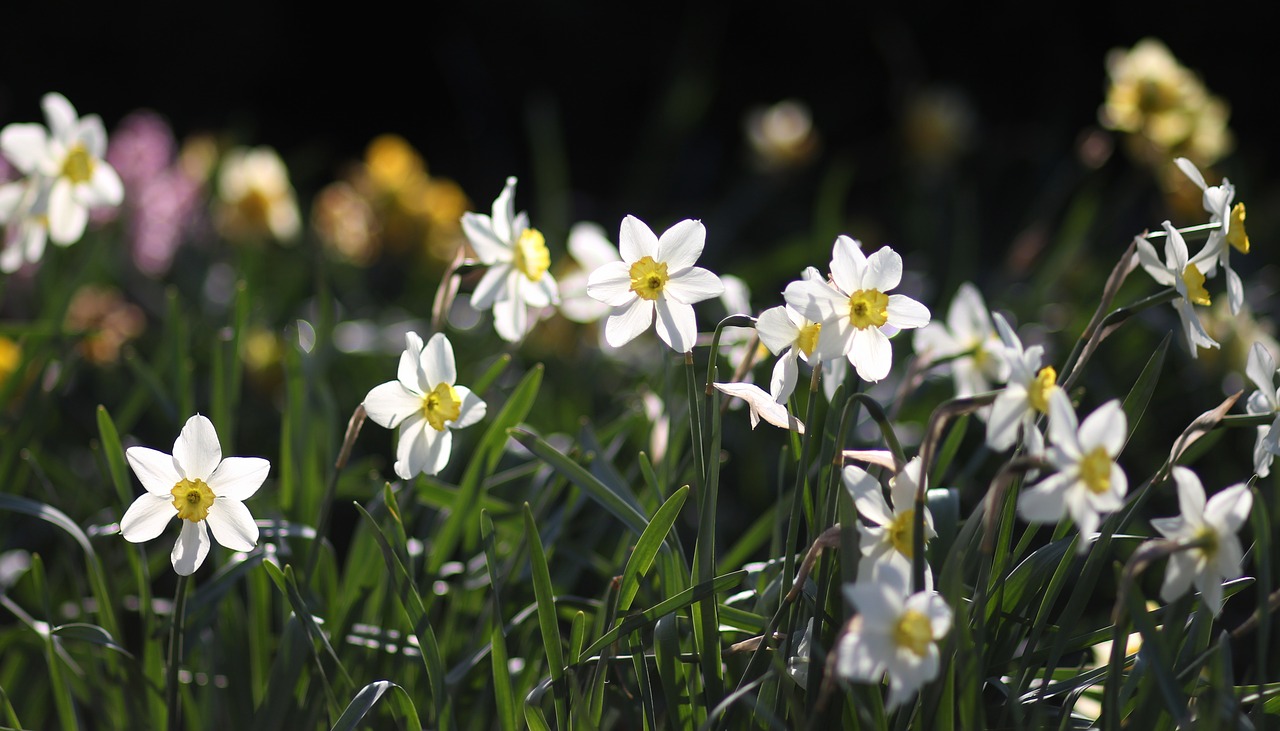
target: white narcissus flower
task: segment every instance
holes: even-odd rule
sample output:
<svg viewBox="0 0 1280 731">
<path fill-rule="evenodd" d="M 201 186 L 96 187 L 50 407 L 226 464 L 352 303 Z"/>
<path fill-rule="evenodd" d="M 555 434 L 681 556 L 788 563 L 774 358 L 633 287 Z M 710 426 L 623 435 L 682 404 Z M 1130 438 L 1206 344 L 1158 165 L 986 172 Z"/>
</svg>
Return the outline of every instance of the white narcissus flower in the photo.
<svg viewBox="0 0 1280 731">
<path fill-rule="evenodd" d="M 267 147 L 257 147 L 252 149 L 240 148 L 229 151 L 222 162 L 218 179 L 218 195 L 221 202 L 217 222 L 224 234 L 237 239 L 252 239 L 266 236 L 281 242 L 291 242 L 301 231 L 301 221 L 294 190 L 290 182 L 287 167 L 274 149 Z"/>
<path fill-rule="evenodd" d="M 467 388 L 456 384 L 457 375 L 453 349 L 448 339 L 441 333 L 434 334 L 425 345 L 415 332 L 407 332 L 406 349 L 400 357 L 397 378 L 373 388 L 364 399 L 363 405 L 370 419 L 388 429 L 399 427 L 395 473 L 405 481 L 419 474 L 435 475 L 447 465 L 451 453 L 452 429 L 464 428 L 478 422 L 486 414 L 486 403 Z"/>
<path fill-rule="evenodd" d="M 1210 215 L 1210 221 L 1221 224 L 1221 228 L 1210 233 L 1205 249 L 1193 259 L 1205 265 L 1204 276 L 1212 276 L 1217 264 L 1221 264 L 1225 272 L 1230 309 L 1233 315 L 1239 314 L 1244 298 L 1242 281 L 1238 274 L 1231 268 L 1229 258 L 1231 248 L 1235 248 L 1243 254 L 1249 254 L 1250 245 L 1245 226 L 1245 207 L 1243 203 L 1234 203 L 1235 188 L 1225 177 L 1219 186 L 1208 186 L 1198 168 L 1188 158 L 1177 158 L 1174 162 L 1185 175 L 1203 191 L 1202 203 L 1204 208 Z"/>
<path fill-rule="evenodd" d="M 884 247 L 869 256 L 863 254 L 860 243 L 844 234 L 835 241 L 830 267 L 832 284 L 816 280 L 792 281 L 785 289 L 785 301 L 809 320 L 823 323 L 816 352 L 823 361 L 847 356 L 863 381 L 879 381 L 887 375 L 892 365 L 892 350 L 888 336 L 904 329 L 918 328 L 928 324 L 931 315 L 924 305 L 905 295 L 887 293 L 900 283 L 902 271 L 902 258 L 889 247 Z"/>
<path fill-rule="evenodd" d="M 1004 349 L 997 351 L 997 357 L 1004 361 L 1008 369 L 1007 385 L 996 397 L 988 417 L 986 442 L 993 450 L 1002 451 L 1012 447 L 1021 432 L 1026 452 L 1034 456 L 1043 450 L 1043 438 L 1035 424 L 1040 415 L 1048 414 L 1051 395 L 1062 390 L 1057 383 L 1057 371 L 1051 366 L 1041 367 L 1044 347 L 1037 345 L 1025 348 L 1015 332 L 998 312 L 993 317 Z"/>
<path fill-rule="evenodd" d="M 0 185 L 0 225 L 5 226 L 3 245 L 0 249 L 0 271 L 11 274 L 26 263 L 35 263 L 41 259 L 48 239 L 48 209 L 49 187 L 42 179 L 36 177 Z"/>
<path fill-rule="evenodd" d="M 580 268 L 559 279 L 560 301 L 560 311 L 567 319 L 584 324 L 595 322 L 607 316 L 611 308 L 587 294 L 587 282 L 589 274 L 604 264 L 621 261 L 617 248 L 609 241 L 603 228 L 597 224 L 589 222 L 578 222 L 570 230 L 567 242 L 568 252 Z"/>
<path fill-rule="evenodd" d="M 932 322 L 916 332 L 913 344 L 916 352 L 929 360 L 948 359 L 955 384 L 956 396 L 961 398 L 991 390 L 993 384 L 1005 382 L 1009 376 L 1009 365 L 999 354 L 1001 342 L 980 292 L 972 283 L 965 282 L 958 289 L 948 309 L 946 322 Z"/>
<path fill-rule="evenodd" d="M 219 544 L 236 551 L 249 551 L 255 547 L 259 532 L 252 516 L 242 502 L 259 490 L 269 471 L 269 460 L 253 457 L 223 457 L 215 428 L 207 418 L 198 414 L 188 419 L 174 445 L 172 455 L 144 447 L 131 447 L 126 452 L 127 460 L 147 492 L 135 500 L 120 521 L 121 533 L 129 542 L 143 542 L 156 538 L 175 515 L 183 521 L 180 535 L 170 555 L 176 573 L 184 576 L 193 574 L 205 560 L 210 548 L 209 531 Z"/>
<path fill-rule="evenodd" d="M 1187 247 L 1181 233 L 1174 228 L 1168 220 L 1162 223 L 1166 233 L 1164 262 L 1159 259 L 1152 244 L 1142 235 L 1136 239 L 1140 264 L 1157 283 L 1175 288 L 1179 297 L 1172 302 L 1182 321 L 1184 334 L 1189 344 L 1192 356 L 1197 357 L 1198 348 L 1218 348 L 1219 344 L 1210 337 L 1195 312 L 1192 304 L 1207 306 L 1211 303 L 1208 291 L 1204 288 L 1205 272 L 1200 268 L 1206 266 L 1204 259 L 1189 260 Z"/>
<path fill-rule="evenodd" d="M 523 338 L 537 321 L 537 317 L 531 317 L 529 308 L 544 308 L 559 304 L 557 282 L 550 272 L 550 254 L 542 233 L 529 225 L 529 218 L 526 212 L 515 213 L 514 200 L 517 178 L 509 177 L 504 188 L 492 205 L 492 216 L 467 211 L 462 218 L 463 230 L 480 260 L 489 267 L 477 285 L 471 299 L 472 306 L 481 311 L 493 309 L 495 331 L 507 342 L 516 342 Z"/>
<path fill-rule="evenodd" d="M 591 274 L 588 281 L 588 294 L 613 308 L 606 324 L 606 340 L 614 347 L 620 347 L 645 331 L 653 324 L 659 337 L 673 349 L 682 353 L 692 352 L 698 330 L 692 304 L 719 296 L 725 288 L 715 273 L 695 265 L 705 245 L 706 230 L 700 221 L 688 219 L 676 223 L 659 237 L 640 219 L 628 214 L 622 221 L 619 238 L 622 261 L 603 265 Z"/>
<path fill-rule="evenodd" d="M 1255 342 L 1251 348 L 1246 367 L 1246 374 L 1259 388 L 1249 396 L 1246 406 L 1247 412 L 1252 415 L 1273 415 L 1275 419 L 1271 425 L 1257 427 L 1256 439 L 1253 454 L 1255 473 L 1262 478 L 1268 476 L 1273 458 L 1276 454 L 1280 454 L 1280 392 L 1276 389 L 1274 377 L 1277 370 L 1273 357 L 1263 344 Z"/>
<path fill-rule="evenodd" d="M 123 184 L 118 174 L 104 159 L 107 149 L 107 136 L 101 120 L 96 114 L 80 118 L 71 103 L 60 93 L 47 93 L 41 101 L 49 129 L 39 124 L 10 124 L 0 131 L 0 150 L 19 171 L 40 180 L 48 189 L 48 237 L 60 245 L 70 245 L 82 237 L 91 208 L 119 205 L 123 198 Z"/>
<path fill-rule="evenodd" d="M 886 501 L 878 480 L 859 467 L 851 465 L 844 467 L 842 478 L 859 514 L 873 525 L 868 526 L 862 521 L 857 523 L 861 556 L 858 569 L 859 581 L 872 579 L 886 566 L 892 566 L 907 576 L 911 575 L 914 554 L 915 500 L 919 484 L 920 458 L 915 456 L 890 482 L 891 504 Z M 926 542 L 936 536 L 931 513 L 926 506 L 923 518 Z M 926 568 L 924 589 L 932 589 L 933 585 L 931 572 Z"/>
<path fill-rule="evenodd" d="M 1079 550 L 1087 549 L 1087 539 L 1097 531 L 1101 515 L 1119 509 L 1127 492 L 1127 477 L 1115 460 L 1124 445 L 1127 435 L 1127 420 L 1118 400 L 1112 400 L 1102 405 L 1080 424 L 1065 392 L 1058 388 L 1050 397 L 1049 434 L 1050 448 L 1045 457 L 1058 471 L 1025 491 L 1018 498 L 1018 513 L 1028 522 L 1057 522 L 1066 514 L 1070 515 L 1080 532 Z"/>
<path fill-rule="evenodd" d="M 1151 523 L 1166 539 L 1195 544 L 1170 555 L 1161 592 L 1162 599 L 1169 603 L 1186 593 L 1193 583 L 1214 616 L 1220 615 L 1223 601 L 1222 582 L 1240 577 L 1243 552 L 1237 534 L 1249 517 L 1252 506 L 1252 494 L 1244 483 L 1233 485 L 1216 494 L 1207 501 L 1201 481 L 1190 469 L 1177 465 L 1171 472 L 1177 488 L 1180 516 L 1152 519 Z"/>
<path fill-rule="evenodd" d="M 909 576 L 893 566 L 885 566 L 872 581 L 860 581 L 844 587 L 845 597 L 859 610 L 837 642 L 837 671 L 841 677 L 855 682 L 878 683 L 884 674 L 888 673 L 890 688 L 885 710 L 895 709 L 938 675 L 940 668 L 939 641 L 949 632 L 952 622 L 952 612 L 943 597 L 933 590 L 911 593 Z"/>
<path fill-rule="evenodd" d="M 721 392 L 744 400 L 749 405 L 751 428 L 755 428 L 761 419 L 775 426 L 785 429 L 793 429 L 799 434 L 804 434 L 804 424 L 790 415 L 785 405 L 776 401 L 771 394 L 765 392 L 753 383 L 717 383 L 712 384 Z"/>
</svg>

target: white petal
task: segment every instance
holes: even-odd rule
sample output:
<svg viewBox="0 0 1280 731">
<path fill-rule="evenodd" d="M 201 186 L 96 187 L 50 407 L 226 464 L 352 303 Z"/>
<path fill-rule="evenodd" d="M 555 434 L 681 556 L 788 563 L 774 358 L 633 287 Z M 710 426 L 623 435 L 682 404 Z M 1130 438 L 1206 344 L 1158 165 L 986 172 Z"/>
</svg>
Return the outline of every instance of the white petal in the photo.
<svg viewBox="0 0 1280 731">
<path fill-rule="evenodd" d="M 784 296 L 787 304 L 812 322 L 825 322 L 847 312 L 850 299 L 820 280 L 797 280 L 789 283 L 785 289 Z M 824 331 L 827 329 L 824 323 Z"/>
<path fill-rule="evenodd" d="M 1207 187 L 1206 183 L 1201 173 L 1195 165 L 1191 161 L 1184 157 L 1178 157 L 1173 161 L 1183 173 L 1198 187 L 1204 191 Z"/>
<path fill-rule="evenodd" d="M 1069 398 L 1063 390 L 1059 388 L 1051 391 L 1049 398 L 1049 439 L 1055 445 L 1068 450 L 1073 456 L 1082 452 L 1078 433 L 1079 429 L 1077 418 Z"/>
<path fill-rule="evenodd" d="M 465 386 L 456 386 L 455 389 L 461 402 L 458 418 L 448 426 L 453 429 L 464 428 L 478 422 L 485 416 L 487 408 L 486 402 Z"/>
<path fill-rule="evenodd" d="M 74 200 L 74 187 L 68 180 L 60 178 L 54 184 L 50 192 L 48 213 L 50 238 L 57 244 L 68 245 L 77 242 L 82 236 L 88 221 L 88 209 Z"/>
<path fill-rule="evenodd" d="M 877 525 L 883 526 L 893 522 L 893 511 L 884 499 L 879 482 L 863 469 L 854 465 L 843 467 L 842 476 L 843 484 L 854 502 L 859 513 Z"/>
<path fill-rule="evenodd" d="M 1239 275 L 1232 268 L 1226 268 L 1225 272 L 1227 281 L 1227 287 L 1229 304 L 1232 315 L 1238 315 L 1244 303 L 1244 299 L 1243 284 Z"/>
<path fill-rule="evenodd" d="M 889 247 L 885 246 L 868 256 L 861 289 L 873 289 L 883 292 L 888 292 L 897 287 L 901 280 L 903 266 L 901 257 Z"/>
<path fill-rule="evenodd" d="M 503 190 L 493 203 L 491 220 L 493 225 L 493 230 L 498 239 L 504 242 L 511 242 L 518 233 L 514 228 L 515 219 L 514 210 L 514 198 L 517 179 L 512 176 L 507 178 Z"/>
<path fill-rule="evenodd" d="M 648 329 L 654 319 L 655 307 L 653 301 L 637 297 L 629 304 L 615 308 L 606 323 L 605 332 L 606 340 L 610 346 L 618 349 Z"/>
<path fill-rule="evenodd" d="M 421 338 L 416 332 L 410 331 L 405 333 L 406 348 L 402 353 L 398 362 L 397 379 L 408 391 L 416 389 L 421 393 L 431 389 L 435 384 L 427 385 L 420 370 L 421 354 L 425 346 Z"/>
<path fill-rule="evenodd" d="M 859 377 L 866 381 L 876 382 L 888 375 L 892 364 L 892 347 L 887 337 L 877 328 L 870 327 L 855 331 L 852 340 L 852 345 L 849 356 L 858 372 Z"/>
<path fill-rule="evenodd" d="M 1236 534 L 1250 517 L 1252 506 L 1252 494 L 1245 484 L 1236 484 L 1214 495 L 1209 501 L 1204 511 L 1205 521 L 1216 528 L 1222 534 Z"/>
<path fill-rule="evenodd" d="M 706 269 L 699 267 L 692 267 L 676 275 L 671 277 L 663 289 L 663 294 L 672 301 L 690 305 L 718 296 L 724 291 L 724 287 L 718 276 Z"/>
<path fill-rule="evenodd" d="M 867 265 L 867 258 L 861 249 L 860 242 L 845 235 L 839 235 L 834 243 L 832 258 L 830 265 L 831 275 L 835 283 L 843 292 L 848 293 L 864 288 L 862 283 Z M 817 318 L 808 317 L 812 320 Z"/>
<path fill-rule="evenodd" d="M 222 452 L 214 426 L 206 417 L 196 414 L 188 419 L 174 445 L 173 455 L 177 468 L 186 479 L 207 481 L 218 466 L 222 456 Z"/>
<path fill-rule="evenodd" d="M 54 137 L 63 140 L 70 140 L 74 134 L 78 116 L 73 106 L 62 94 L 55 92 L 49 92 L 43 96 L 41 106 Z"/>
<path fill-rule="evenodd" d="M 1195 575 L 1193 558 L 1185 552 L 1172 554 L 1168 561 L 1160 594 L 1160 598 L 1166 602 L 1171 602 L 1183 596 L 1190 588 Z"/>
<path fill-rule="evenodd" d="M 888 324 L 899 329 L 906 329 L 922 327 L 929 323 L 931 314 L 927 307 L 915 300 L 904 295 L 889 295 L 887 307 Z"/>
<path fill-rule="evenodd" d="M 170 520 L 177 515 L 171 495 L 162 496 L 149 493 L 140 496 L 133 502 L 120 521 L 121 534 L 127 540 L 134 543 L 144 542 L 153 539 L 159 535 Z"/>
<path fill-rule="evenodd" d="M 1188 521 L 1191 526 L 1203 525 L 1205 512 L 1206 500 L 1202 483 L 1196 474 L 1189 468 L 1182 466 L 1175 466 L 1172 471 L 1172 477 L 1175 483 L 1180 513 L 1184 521 Z"/>
<path fill-rule="evenodd" d="M 594 299 L 613 307 L 623 306 L 639 298 L 631 289 L 630 265 L 622 262 L 614 262 L 600 266 L 589 276 L 587 284 L 587 294 Z"/>
<path fill-rule="evenodd" d="M 659 241 L 647 224 L 634 216 L 626 215 L 621 223 L 619 237 L 619 247 L 622 260 L 629 265 L 638 261 L 644 257 L 648 256 L 657 260 Z"/>
<path fill-rule="evenodd" d="M 425 383 L 432 388 L 441 383 L 452 385 L 456 382 L 457 376 L 453 348 L 447 337 L 442 333 L 436 333 L 427 342 L 422 352 L 420 363 Z"/>
<path fill-rule="evenodd" d="M 158 497 L 167 497 L 171 495 L 171 490 L 183 479 L 172 456 L 147 447 L 134 446 L 126 450 L 126 456 L 131 467 L 148 493 Z"/>
<path fill-rule="evenodd" d="M 800 330 L 792 320 L 785 306 L 777 306 L 764 311 L 756 321 L 756 330 L 762 343 L 774 354 L 778 355 L 792 346 L 800 334 Z"/>
<path fill-rule="evenodd" d="M 255 494 L 269 474 L 270 464 L 268 460 L 256 457 L 228 457 L 222 461 L 207 480 L 208 488 L 218 497 L 242 502 Z"/>
<path fill-rule="evenodd" d="M 665 298 L 655 300 L 656 309 L 655 328 L 659 337 L 677 352 L 686 353 L 691 351 L 696 341 L 697 335 L 696 319 L 691 305 L 674 302 Z"/>
<path fill-rule="evenodd" d="M 426 446 L 417 443 L 434 438 L 435 431 L 420 413 L 402 422 L 396 447 L 397 459 L 394 465 L 394 472 L 403 479 L 409 480 L 424 470 Z"/>
<path fill-rule="evenodd" d="M 671 275 L 694 265 L 702 253 L 705 244 L 706 230 L 701 221 L 686 219 L 675 224 L 665 231 L 658 240 L 656 260 L 667 264 Z"/>
<path fill-rule="evenodd" d="M 1083 451 L 1087 453 L 1097 446 L 1102 446 L 1112 458 L 1119 453 L 1123 447 L 1127 436 L 1127 419 L 1118 399 L 1113 399 L 1092 412 L 1079 427 L 1079 442 Z"/>
<path fill-rule="evenodd" d="M 1018 429 L 1029 406 L 1024 388 L 1019 385 L 1011 384 L 995 398 L 988 420 L 986 442 L 993 451 L 1004 451 L 1013 445 L 1017 437 Z"/>
<path fill-rule="evenodd" d="M 795 349 L 788 351 L 781 357 L 777 361 L 771 375 L 770 392 L 774 400 L 781 404 L 786 404 L 788 400 L 794 391 L 798 378 L 798 367 Z"/>
<path fill-rule="evenodd" d="M 1158 256 L 1154 248 L 1145 237 L 1137 237 L 1136 243 L 1139 262 L 1145 271 L 1159 284 L 1166 286 L 1173 286 L 1176 278 L 1175 276 Z"/>
<path fill-rule="evenodd" d="M 384 428 L 395 428 L 405 419 L 422 409 L 422 395 L 410 392 L 398 381 L 390 381 L 377 386 L 366 395 L 363 404 L 369 418 Z"/>
<path fill-rule="evenodd" d="M 1246 367 L 1246 372 L 1248 376 L 1264 394 L 1269 395 L 1274 392 L 1274 376 L 1276 369 L 1274 360 L 1268 349 L 1260 342 L 1255 342 L 1251 347 Z"/>
<path fill-rule="evenodd" d="M 514 343 L 519 341 L 527 334 L 531 327 L 531 323 L 527 305 L 517 297 L 507 297 L 495 302 L 493 309 L 495 330 L 503 340 Z"/>
<path fill-rule="evenodd" d="M 1017 509 L 1020 516 L 1027 522 L 1044 523 L 1056 522 L 1061 519 L 1066 507 L 1064 491 L 1076 480 L 1073 475 L 1059 473 L 1050 476 L 1033 487 L 1023 490 L 1018 499 Z"/>
<path fill-rule="evenodd" d="M 123 199 L 124 191 L 122 181 L 114 168 L 102 160 L 97 160 L 89 185 L 94 194 L 94 198 L 97 205 L 115 206 L 120 204 Z"/>
<path fill-rule="evenodd" d="M 512 255 L 508 243 L 495 233 L 492 219 L 486 215 L 468 212 L 463 214 L 461 222 L 463 230 L 481 262 L 490 265 L 500 261 L 509 261 Z"/>
<path fill-rule="evenodd" d="M 209 551 L 211 544 L 204 521 L 196 522 L 182 520 L 182 529 L 178 539 L 171 553 L 171 561 L 174 568 L 177 573 L 185 576 L 193 574 L 203 563 Z"/>
<path fill-rule="evenodd" d="M 471 304 L 476 310 L 481 311 L 491 309 L 494 303 L 502 293 L 505 285 L 513 272 L 513 267 L 509 263 L 499 262 L 492 265 L 484 274 L 472 294 Z"/>
<path fill-rule="evenodd" d="M 16 123 L 5 126 L 0 133 L 0 151 L 21 173 L 30 174 L 40 165 L 48 153 L 48 132 L 41 124 Z"/>
<path fill-rule="evenodd" d="M 584 270 L 590 271 L 606 263 L 620 261 L 618 250 L 607 238 L 603 228 L 597 224 L 588 222 L 578 222 L 572 227 L 568 236 L 567 247 L 570 254 Z"/>
<path fill-rule="evenodd" d="M 206 520 L 213 534 L 213 538 L 222 546 L 237 551 L 249 551 L 255 547 L 259 536 L 259 530 L 249 510 L 240 501 L 229 498 L 218 498 L 210 508 Z"/>
<path fill-rule="evenodd" d="M 744 400 L 749 406 L 754 428 L 755 424 L 762 419 L 773 425 L 783 429 L 791 429 L 793 424 L 796 433 L 804 433 L 803 424 L 791 418 L 786 406 L 775 401 L 771 394 L 765 392 L 756 385 L 748 383 L 713 383 L 715 387 L 722 392 Z"/>
</svg>

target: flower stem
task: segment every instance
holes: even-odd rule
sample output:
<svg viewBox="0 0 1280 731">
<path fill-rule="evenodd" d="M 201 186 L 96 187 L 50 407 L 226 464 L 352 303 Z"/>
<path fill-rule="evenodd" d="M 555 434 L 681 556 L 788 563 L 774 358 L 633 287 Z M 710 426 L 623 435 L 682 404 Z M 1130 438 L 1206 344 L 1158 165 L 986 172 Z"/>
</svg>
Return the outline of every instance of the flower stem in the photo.
<svg viewBox="0 0 1280 731">
<path fill-rule="evenodd" d="M 168 719 L 167 728 L 171 731 L 177 731 L 181 722 L 181 711 L 179 695 L 179 668 L 183 655 L 183 642 L 185 627 L 185 607 L 191 581 L 190 576 L 179 575 L 170 627 L 167 679 L 166 684 L 166 706 L 168 710 Z"/>
</svg>

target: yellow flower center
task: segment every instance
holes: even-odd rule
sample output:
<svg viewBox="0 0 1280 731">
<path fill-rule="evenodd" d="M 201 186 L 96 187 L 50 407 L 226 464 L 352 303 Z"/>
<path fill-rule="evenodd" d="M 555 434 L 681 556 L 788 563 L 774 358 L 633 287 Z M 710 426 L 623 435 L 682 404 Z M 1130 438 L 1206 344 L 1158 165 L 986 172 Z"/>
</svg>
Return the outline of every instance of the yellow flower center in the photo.
<svg viewBox="0 0 1280 731">
<path fill-rule="evenodd" d="M 62 177 L 69 179 L 73 184 L 81 184 L 89 182 L 92 178 L 95 165 L 95 161 L 84 146 L 80 144 L 76 144 L 69 149 L 64 160 L 61 172 Z"/>
<path fill-rule="evenodd" d="M 1219 543 L 1219 537 L 1217 532 L 1206 526 L 1198 530 L 1193 537 L 1195 541 L 1202 544 L 1199 550 L 1208 561 L 1212 561 L 1217 554 Z"/>
<path fill-rule="evenodd" d="M 197 522 L 204 520 L 216 497 L 204 481 L 200 480 L 183 479 L 172 488 L 171 493 L 174 498 L 172 503 L 181 519 Z"/>
<path fill-rule="evenodd" d="M 893 630 L 893 640 L 898 647 L 905 647 L 918 657 L 924 657 L 933 641 L 932 628 L 929 618 L 922 612 L 912 609 L 907 609 L 898 620 Z"/>
<path fill-rule="evenodd" d="M 1244 204 L 1240 202 L 1235 204 L 1231 212 L 1228 230 L 1226 237 L 1227 242 L 1243 254 L 1249 254 L 1250 244 L 1245 225 L 1245 219 L 1246 213 Z"/>
<path fill-rule="evenodd" d="M 514 248 L 513 266 L 531 281 L 536 282 L 540 281 L 548 269 L 550 264 L 549 252 L 545 244 L 544 236 L 536 229 L 529 228 L 523 231 Z"/>
<path fill-rule="evenodd" d="M 879 327 L 887 323 L 887 312 L 888 296 L 877 290 L 858 290 L 851 294 L 849 300 L 849 319 L 851 324 L 858 329 L 865 329 L 869 327 Z"/>
<path fill-rule="evenodd" d="M 886 528 L 889 539 L 893 548 L 909 559 L 913 559 L 914 553 L 914 509 L 908 509 L 895 516 L 893 520 Z"/>
<path fill-rule="evenodd" d="M 656 300 L 661 294 L 666 284 L 669 280 L 666 263 L 659 263 L 649 256 L 645 256 L 630 266 L 631 291 L 635 292 L 639 297 L 648 300 Z"/>
<path fill-rule="evenodd" d="M 817 345 L 821 329 L 821 323 L 811 323 L 801 328 L 796 340 L 796 343 L 802 353 L 807 357 L 811 356 Z"/>
<path fill-rule="evenodd" d="M 1211 304 L 1209 295 L 1204 286 L 1205 277 L 1194 264 L 1188 264 L 1184 270 L 1182 275 L 1187 291 L 1187 299 L 1194 304 L 1207 306 Z"/>
<path fill-rule="evenodd" d="M 1096 494 L 1102 494 L 1108 492 L 1111 486 L 1111 459 L 1104 447 L 1098 446 L 1086 454 L 1079 464 L 1080 476 L 1090 491 Z"/>
<path fill-rule="evenodd" d="M 453 421 L 459 417 L 461 401 L 459 394 L 450 384 L 440 383 L 429 393 L 423 397 L 422 411 L 430 426 L 438 431 L 444 431 L 446 422 Z"/>
<path fill-rule="evenodd" d="M 237 207 L 242 217 L 252 226 L 263 229 L 267 228 L 270 220 L 271 200 L 263 190 L 253 187 L 237 202 Z"/>
<path fill-rule="evenodd" d="M 1043 414 L 1047 414 L 1049 409 L 1048 402 L 1053 391 L 1056 387 L 1056 372 L 1054 368 L 1046 366 L 1038 371 L 1036 377 L 1028 387 L 1028 401 L 1035 410 Z"/>
</svg>

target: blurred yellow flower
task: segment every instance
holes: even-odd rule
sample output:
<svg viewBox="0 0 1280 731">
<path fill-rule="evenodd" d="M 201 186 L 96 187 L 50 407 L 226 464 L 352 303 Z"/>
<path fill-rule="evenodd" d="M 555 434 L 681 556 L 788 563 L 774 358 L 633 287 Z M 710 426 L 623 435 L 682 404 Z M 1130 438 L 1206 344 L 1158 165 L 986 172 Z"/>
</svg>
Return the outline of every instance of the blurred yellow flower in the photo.
<svg viewBox="0 0 1280 731">
<path fill-rule="evenodd" d="M 22 356 L 21 346 L 15 341 L 0 335 L 0 389 L 5 385 L 21 364 Z"/>
</svg>

